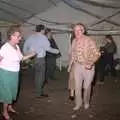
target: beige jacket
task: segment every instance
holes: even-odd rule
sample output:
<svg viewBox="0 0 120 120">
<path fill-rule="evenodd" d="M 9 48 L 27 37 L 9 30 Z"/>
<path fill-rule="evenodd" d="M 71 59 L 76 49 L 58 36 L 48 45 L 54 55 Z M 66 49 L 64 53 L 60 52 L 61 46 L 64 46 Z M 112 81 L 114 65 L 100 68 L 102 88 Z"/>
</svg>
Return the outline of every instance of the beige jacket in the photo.
<svg viewBox="0 0 120 120">
<path fill-rule="evenodd" d="M 72 55 L 71 53 L 72 57 L 72 60 L 75 64 L 75 62 L 79 62 L 80 64 L 89 65 L 94 65 L 94 64 L 100 56 L 100 54 L 99 50 L 96 45 L 95 41 L 91 39 L 92 38 L 86 36 L 84 39 L 85 40 L 74 40 L 72 46 Z"/>
</svg>

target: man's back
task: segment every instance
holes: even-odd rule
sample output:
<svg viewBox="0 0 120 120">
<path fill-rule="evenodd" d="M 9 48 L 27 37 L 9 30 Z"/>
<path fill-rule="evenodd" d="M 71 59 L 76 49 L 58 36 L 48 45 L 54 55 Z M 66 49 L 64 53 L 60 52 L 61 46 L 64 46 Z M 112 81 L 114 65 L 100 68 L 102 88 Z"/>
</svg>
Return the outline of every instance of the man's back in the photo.
<svg viewBox="0 0 120 120">
<path fill-rule="evenodd" d="M 51 45 L 50 44 L 47 38 L 45 38 L 47 37 L 41 34 L 36 34 L 31 36 L 30 36 L 25 42 L 23 50 L 25 54 L 29 53 L 32 49 L 33 50 L 37 53 L 37 57 L 45 57 L 46 53 L 46 50 L 49 48 L 47 47 Z"/>
</svg>

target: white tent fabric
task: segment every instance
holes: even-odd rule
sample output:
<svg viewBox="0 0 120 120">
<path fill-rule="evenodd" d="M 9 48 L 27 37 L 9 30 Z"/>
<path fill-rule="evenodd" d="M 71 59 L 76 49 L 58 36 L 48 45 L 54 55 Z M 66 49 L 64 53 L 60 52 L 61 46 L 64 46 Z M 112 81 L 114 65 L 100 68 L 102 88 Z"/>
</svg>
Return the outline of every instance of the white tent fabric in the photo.
<svg viewBox="0 0 120 120">
<path fill-rule="evenodd" d="M 43 1 L 39 0 L 0 0 L 0 20 L 3 20 L 13 22 L 17 22 L 15 23 L 22 22 L 27 22 L 28 19 L 33 16 L 37 14 L 38 13 L 42 12 L 50 8 L 55 6 L 60 0 L 41 0 Z"/>
</svg>

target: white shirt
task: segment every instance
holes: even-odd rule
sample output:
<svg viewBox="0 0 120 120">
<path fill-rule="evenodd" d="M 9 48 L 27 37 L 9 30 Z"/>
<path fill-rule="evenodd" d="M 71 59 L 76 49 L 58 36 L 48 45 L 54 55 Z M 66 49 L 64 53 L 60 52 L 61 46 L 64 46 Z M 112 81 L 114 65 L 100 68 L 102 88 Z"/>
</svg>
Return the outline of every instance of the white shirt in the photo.
<svg viewBox="0 0 120 120">
<path fill-rule="evenodd" d="M 18 45 L 16 45 L 17 49 L 18 50 L 14 49 L 8 42 L 6 43 L 1 47 L 0 52 L 0 56 L 4 57 L 3 58 L 0 62 L 0 68 L 4 69 L 5 70 L 16 72 L 18 72 L 20 68 L 20 59 L 21 61 L 23 56 Z"/>
</svg>

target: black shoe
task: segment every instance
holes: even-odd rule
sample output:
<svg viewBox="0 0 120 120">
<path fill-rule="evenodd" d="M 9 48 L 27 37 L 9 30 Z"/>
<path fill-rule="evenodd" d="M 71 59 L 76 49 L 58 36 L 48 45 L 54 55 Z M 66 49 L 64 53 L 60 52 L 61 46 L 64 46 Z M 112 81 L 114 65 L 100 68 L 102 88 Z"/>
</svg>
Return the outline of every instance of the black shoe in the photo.
<svg viewBox="0 0 120 120">
<path fill-rule="evenodd" d="M 56 80 L 56 78 L 52 76 L 49 78 L 52 80 Z"/>
<path fill-rule="evenodd" d="M 103 85 L 104 83 L 104 81 L 98 81 L 97 84 L 99 85 Z"/>
<path fill-rule="evenodd" d="M 42 94 L 39 96 L 44 97 L 48 97 L 48 94 Z"/>
<path fill-rule="evenodd" d="M 45 80 L 44 84 L 48 84 L 48 80 Z"/>
<path fill-rule="evenodd" d="M 49 96 L 46 94 L 42 94 L 36 97 L 37 98 L 47 98 Z"/>
<path fill-rule="evenodd" d="M 74 100 L 74 96 L 69 96 L 69 99 L 73 101 Z"/>
</svg>

